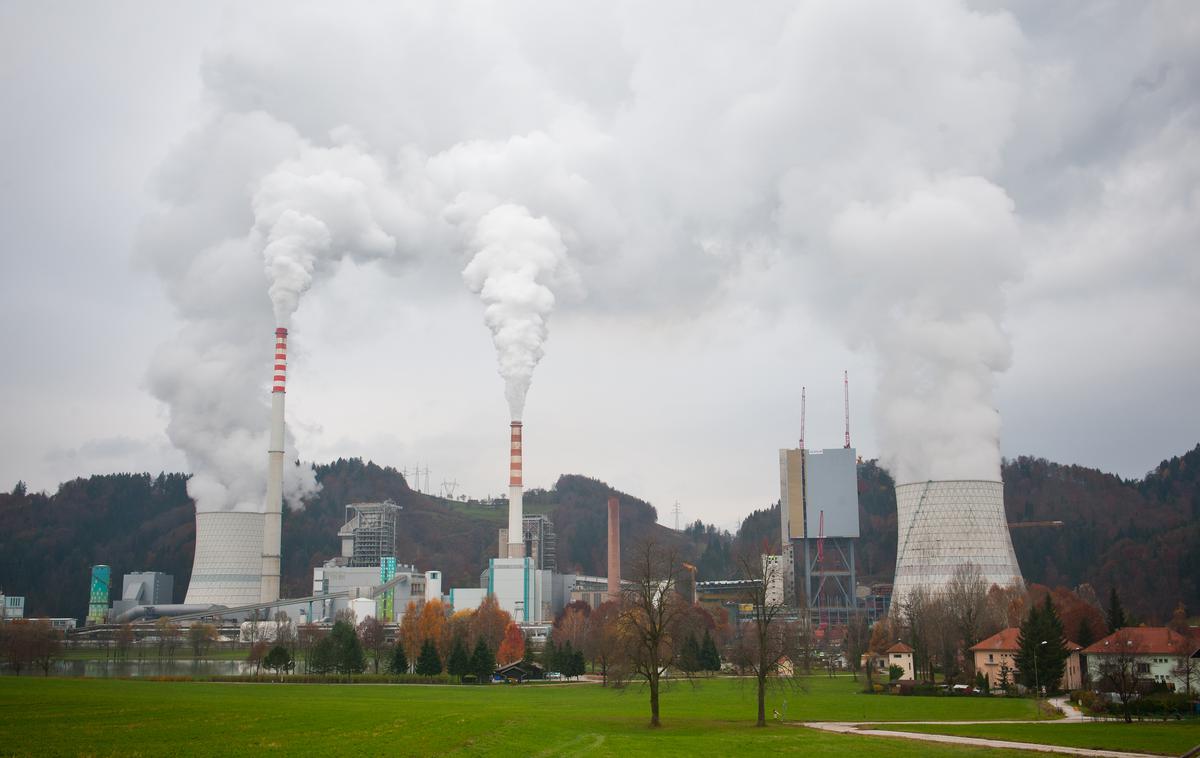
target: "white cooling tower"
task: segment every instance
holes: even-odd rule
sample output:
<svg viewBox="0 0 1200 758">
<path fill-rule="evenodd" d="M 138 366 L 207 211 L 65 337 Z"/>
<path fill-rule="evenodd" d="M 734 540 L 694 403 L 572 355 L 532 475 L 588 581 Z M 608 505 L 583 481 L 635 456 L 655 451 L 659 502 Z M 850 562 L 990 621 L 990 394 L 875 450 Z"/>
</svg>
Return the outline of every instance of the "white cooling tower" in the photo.
<svg viewBox="0 0 1200 758">
<path fill-rule="evenodd" d="M 1004 586 L 1023 582 L 1012 544 L 1003 503 L 1003 485 L 1001 481 L 953 480 L 896 485 L 898 528 L 897 559 L 893 591 L 892 608 L 898 612 L 909 593 L 919 585 L 932 592 L 940 591 L 950 580 L 956 569 L 969 562 L 978 566 L 986 583 Z"/>
<path fill-rule="evenodd" d="M 223 511 L 196 514 L 196 546 L 193 567 L 185 603 L 191 605 L 217 604 L 228 606 L 251 604 L 259 601 L 262 577 L 263 531 L 264 521 L 262 513 Z"/>
</svg>

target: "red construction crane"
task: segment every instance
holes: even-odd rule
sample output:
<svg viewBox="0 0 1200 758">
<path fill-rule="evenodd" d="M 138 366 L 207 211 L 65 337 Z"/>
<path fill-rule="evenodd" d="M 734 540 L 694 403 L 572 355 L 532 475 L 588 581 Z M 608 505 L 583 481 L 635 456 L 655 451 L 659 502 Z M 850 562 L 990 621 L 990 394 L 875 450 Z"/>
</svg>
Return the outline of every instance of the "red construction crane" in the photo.
<svg viewBox="0 0 1200 758">
<path fill-rule="evenodd" d="M 805 449 L 805 426 L 806 404 L 806 388 L 802 386 L 800 432 L 800 444 L 799 446 L 801 450 Z"/>
<path fill-rule="evenodd" d="M 851 447 L 849 417 L 849 402 L 848 379 L 848 371 L 844 371 L 844 407 L 845 429 L 845 437 L 844 446 L 847 450 Z"/>
</svg>

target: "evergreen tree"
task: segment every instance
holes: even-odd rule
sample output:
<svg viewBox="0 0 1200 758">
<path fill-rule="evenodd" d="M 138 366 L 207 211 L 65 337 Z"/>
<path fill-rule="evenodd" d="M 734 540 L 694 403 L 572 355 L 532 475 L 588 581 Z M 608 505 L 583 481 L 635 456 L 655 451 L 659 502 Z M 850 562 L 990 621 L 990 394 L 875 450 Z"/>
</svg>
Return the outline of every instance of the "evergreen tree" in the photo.
<svg viewBox="0 0 1200 758">
<path fill-rule="evenodd" d="M 1121 604 L 1117 590 L 1115 586 L 1110 589 L 1109 606 L 1107 613 L 1107 620 L 1110 634 L 1129 625 L 1128 620 Z"/>
<path fill-rule="evenodd" d="M 712 672 L 719 672 L 721 667 L 721 660 L 719 652 L 709 631 L 706 629 L 703 640 L 701 644 L 701 666 L 702 670 Z"/>
<path fill-rule="evenodd" d="M 570 670 L 569 675 L 573 677 L 578 677 L 583 675 L 586 671 L 586 661 L 582 650 L 578 650 L 571 656 L 570 663 Z"/>
<path fill-rule="evenodd" d="M 1076 639 L 1074 641 L 1081 646 L 1086 648 L 1095 642 L 1097 638 L 1095 633 L 1087 616 L 1083 616 L 1079 622 Z"/>
<path fill-rule="evenodd" d="M 337 655 L 335 642 L 331 636 L 325 636 L 318 640 L 314 645 L 308 657 L 306 668 L 308 672 L 321 675 L 331 673 L 337 670 Z"/>
<path fill-rule="evenodd" d="M 1011 670 L 1006 662 L 1005 662 L 1000 665 L 999 676 L 997 686 L 1007 694 L 1011 685 L 1010 676 Z"/>
<path fill-rule="evenodd" d="M 1060 686 L 1068 655 L 1064 639 L 1062 624 L 1048 594 L 1043 605 L 1032 607 L 1020 627 L 1018 638 L 1018 651 L 1015 659 L 1018 681 L 1027 688 L 1035 691 L 1040 687 L 1049 692 L 1057 691 Z"/>
<path fill-rule="evenodd" d="M 556 664 L 555 670 L 563 674 L 564 677 L 571 676 L 570 672 L 573 663 L 574 653 L 570 640 L 567 640 L 562 647 L 558 649 L 555 662 Z"/>
<path fill-rule="evenodd" d="M 471 657 L 471 670 L 476 676 L 479 683 L 489 683 L 495 671 L 495 660 L 494 655 L 482 638 L 477 643 Z"/>
<path fill-rule="evenodd" d="M 333 641 L 333 648 L 336 672 L 344 674 L 362 673 L 366 667 L 366 657 L 355 629 L 349 621 L 342 620 L 335 623 L 328 638 Z"/>
<path fill-rule="evenodd" d="M 558 672 L 559 656 L 557 647 L 552 638 L 547 637 L 542 653 L 541 660 L 543 668 L 547 672 Z"/>
<path fill-rule="evenodd" d="M 416 674 L 423 676 L 436 676 L 442 673 L 442 665 L 435 646 L 432 639 L 426 639 L 423 643 L 419 657 L 416 666 Z"/>
<path fill-rule="evenodd" d="M 456 637 L 453 644 L 451 652 L 447 660 L 447 664 L 446 669 L 448 674 L 459 678 L 460 680 L 468 674 L 472 673 L 472 668 L 470 655 L 466 649 L 462 637 Z"/>
<path fill-rule="evenodd" d="M 694 634 L 689 634 L 684 643 L 678 659 L 678 665 L 681 670 L 687 673 L 693 673 L 702 669 L 701 660 L 701 651 L 700 644 L 697 640 Z"/>
<path fill-rule="evenodd" d="M 394 648 L 389 666 L 389 673 L 394 674 L 404 674 L 408 673 L 409 664 L 402 644 L 397 644 Z"/>
</svg>

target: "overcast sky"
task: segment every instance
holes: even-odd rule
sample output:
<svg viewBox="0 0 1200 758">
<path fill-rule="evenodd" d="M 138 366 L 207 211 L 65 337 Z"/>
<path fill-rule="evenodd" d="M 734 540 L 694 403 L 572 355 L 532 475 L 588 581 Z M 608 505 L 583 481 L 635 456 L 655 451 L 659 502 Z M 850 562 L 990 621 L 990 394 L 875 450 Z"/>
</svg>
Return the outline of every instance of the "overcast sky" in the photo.
<svg viewBox="0 0 1200 758">
<path fill-rule="evenodd" d="M 777 449 L 798 442 L 800 386 L 808 386 L 808 447 L 842 445 L 842 370 L 850 370 L 852 441 L 864 457 L 880 457 L 901 478 L 988 477 L 996 456 L 1036 455 L 1134 477 L 1200 442 L 1200 8 L 1194 3 L 837 3 L 731 5 L 584 3 L 426 4 L 400 8 L 292 4 L 4 3 L 0 5 L 0 482 L 50 490 L 70 477 L 115 471 L 192 470 L 217 508 L 261 497 L 274 310 L 267 289 L 284 281 L 263 260 L 298 261 L 287 406 L 295 455 L 314 462 L 355 455 L 399 468 L 428 467 L 435 490 L 447 479 L 475 497 L 504 491 L 509 411 L 496 346 L 515 333 L 533 374 L 524 408 L 527 486 L 551 486 L 560 473 L 586 473 L 651 501 L 667 523 L 672 509 L 725 527 L 778 498 Z"/>
</svg>

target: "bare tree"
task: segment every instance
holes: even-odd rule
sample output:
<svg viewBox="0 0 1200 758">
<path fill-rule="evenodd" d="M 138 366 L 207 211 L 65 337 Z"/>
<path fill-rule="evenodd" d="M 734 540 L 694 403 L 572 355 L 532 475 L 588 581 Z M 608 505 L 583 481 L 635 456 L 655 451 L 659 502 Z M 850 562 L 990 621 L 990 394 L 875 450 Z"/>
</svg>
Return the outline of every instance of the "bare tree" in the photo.
<svg viewBox="0 0 1200 758">
<path fill-rule="evenodd" d="M 751 606 L 752 616 L 743 636 L 744 655 L 748 668 L 754 673 L 757 683 L 757 727 L 766 727 L 765 695 L 768 677 L 779 673 L 781 663 L 795 656 L 797 636 L 794 628 L 783 620 L 784 606 L 776 601 L 770 586 L 779 581 L 781 568 L 777 562 L 765 562 L 761 557 L 744 555 L 739 558 L 739 566 L 744 577 L 753 580 L 742 593 L 742 603 Z"/>
<path fill-rule="evenodd" d="M 682 566 L 677 550 L 648 537 L 633 548 L 629 578 L 632 589 L 625 593 L 625 602 L 618 620 L 629 675 L 645 680 L 650 690 L 651 727 L 661 727 L 659 698 L 661 678 L 674 661 L 677 654 L 676 624 L 687 608 L 687 603 L 675 590 Z"/>
<path fill-rule="evenodd" d="M 175 650 L 178 645 L 181 636 L 179 626 L 166 617 L 160 617 L 155 623 L 158 640 L 158 650 L 160 659 L 164 657 L 173 659 Z"/>
<path fill-rule="evenodd" d="M 200 659 L 203 655 L 207 645 L 217 638 L 217 630 L 215 626 L 201 622 L 193 622 L 188 630 L 188 640 L 192 647 L 195 659 Z"/>
<path fill-rule="evenodd" d="M 387 642 L 384 624 L 374 616 L 367 616 L 358 626 L 357 632 L 363 646 L 371 653 L 374 664 L 374 673 L 378 674 L 380 658 L 389 646 Z"/>
<path fill-rule="evenodd" d="M 1176 661 L 1171 673 L 1190 699 L 1195 685 L 1200 685 L 1200 649 L 1194 641 L 1184 635 L 1176 656 Z"/>
<path fill-rule="evenodd" d="M 1099 659 L 1098 670 L 1100 690 L 1115 693 L 1121 702 L 1124 719 L 1127 723 L 1131 722 L 1131 703 L 1137 696 L 1143 680 L 1140 669 L 1141 665 L 1137 659 L 1135 642 L 1130 634 L 1124 630 L 1120 630 L 1111 637 L 1109 644 L 1111 651 L 1093 657 Z"/>
<path fill-rule="evenodd" d="M 992 618 L 993 614 L 988 599 L 989 586 L 978 565 L 968 562 L 956 568 L 944 590 L 944 596 L 946 607 L 960 640 L 962 649 L 968 649 L 989 634 L 999 631 L 998 621 Z"/>
<path fill-rule="evenodd" d="M 31 636 L 29 643 L 30 658 L 43 672 L 44 676 L 48 676 L 49 669 L 62 653 L 62 634 L 53 628 L 47 619 L 39 619 L 32 624 L 28 631 Z"/>
<path fill-rule="evenodd" d="M 135 633 L 131 623 L 126 622 L 117 629 L 115 639 L 118 657 L 123 660 L 127 657 L 130 647 L 134 644 L 135 638 Z"/>
</svg>

